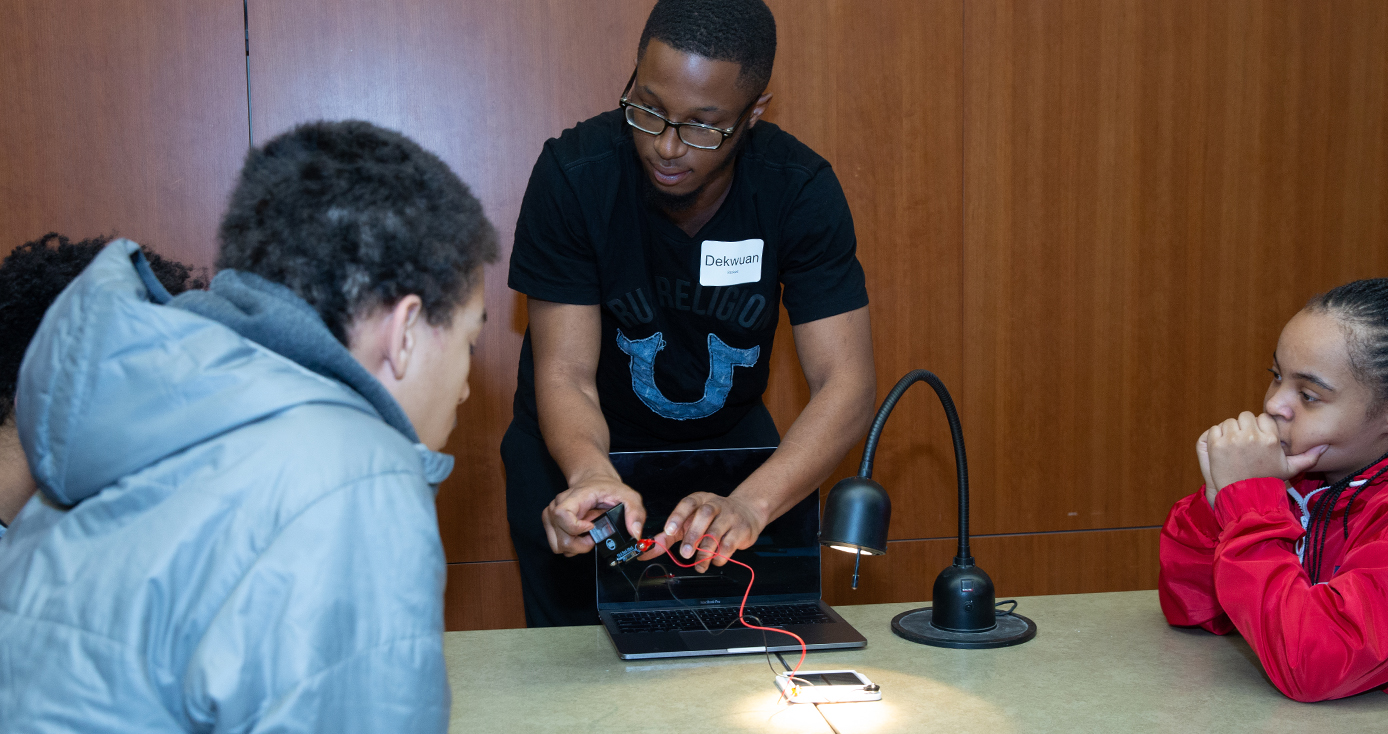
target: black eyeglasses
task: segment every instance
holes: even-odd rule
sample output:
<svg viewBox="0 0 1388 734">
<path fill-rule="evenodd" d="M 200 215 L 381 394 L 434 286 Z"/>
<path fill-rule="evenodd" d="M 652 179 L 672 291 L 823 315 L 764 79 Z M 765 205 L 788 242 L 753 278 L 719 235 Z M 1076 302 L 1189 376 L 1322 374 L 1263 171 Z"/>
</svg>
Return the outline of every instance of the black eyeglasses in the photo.
<svg viewBox="0 0 1388 734">
<path fill-rule="evenodd" d="M 742 112 L 732 126 L 725 129 L 694 122 L 675 122 L 644 106 L 628 101 L 628 95 L 634 83 L 637 71 L 635 68 L 624 89 L 618 105 L 624 110 L 626 120 L 630 126 L 642 132 L 655 136 L 662 134 L 667 127 L 673 127 L 681 141 L 688 146 L 703 150 L 717 150 L 740 124 L 755 105 L 760 94 Z"/>
</svg>

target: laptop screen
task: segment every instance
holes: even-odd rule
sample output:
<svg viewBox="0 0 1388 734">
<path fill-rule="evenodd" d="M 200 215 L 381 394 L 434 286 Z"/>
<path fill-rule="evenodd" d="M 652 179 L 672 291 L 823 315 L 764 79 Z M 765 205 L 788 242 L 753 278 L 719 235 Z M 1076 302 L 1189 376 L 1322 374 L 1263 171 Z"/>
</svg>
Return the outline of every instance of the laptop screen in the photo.
<svg viewBox="0 0 1388 734">
<path fill-rule="evenodd" d="M 610 456 L 623 481 L 641 494 L 648 513 L 641 537 L 655 537 L 679 500 L 698 490 L 726 496 L 770 456 L 774 448 L 615 453 Z M 664 554 L 650 561 L 632 561 L 615 567 L 597 563 L 598 608 L 631 608 L 738 603 L 751 577 L 747 569 L 732 563 L 711 567 L 704 573 L 677 566 Z M 757 571 L 751 594 L 763 601 L 820 598 L 819 505 L 817 491 L 767 526 L 754 545 L 731 555 Z"/>
</svg>

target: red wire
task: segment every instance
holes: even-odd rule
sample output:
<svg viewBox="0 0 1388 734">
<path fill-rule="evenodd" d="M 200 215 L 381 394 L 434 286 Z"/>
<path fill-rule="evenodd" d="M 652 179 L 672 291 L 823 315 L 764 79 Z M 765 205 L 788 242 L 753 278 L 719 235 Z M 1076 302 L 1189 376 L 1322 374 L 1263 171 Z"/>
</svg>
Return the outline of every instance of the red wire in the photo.
<svg viewBox="0 0 1388 734">
<path fill-rule="evenodd" d="M 788 680 L 793 681 L 795 675 L 805 660 L 807 649 L 805 641 L 799 636 L 794 633 L 783 629 L 748 624 L 742 616 L 752 585 L 755 581 L 755 571 L 749 565 L 725 555 L 709 550 L 696 548 L 695 557 L 690 563 L 683 563 L 665 546 L 657 541 L 652 540 L 652 544 L 660 546 L 676 565 L 683 568 L 693 568 L 704 561 L 697 556 L 700 551 L 710 553 L 710 557 L 719 557 L 743 567 L 751 573 L 751 577 L 739 608 L 738 621 L 748 628 L 781 633 L 791 636 L 799 642 L 801 647 L 801 655 L 795 667 L 790 671 Z M 710 534 L 705 534 L 699 538 L 699 542 L 706 538 L 718 539 Z"/>
</svg>

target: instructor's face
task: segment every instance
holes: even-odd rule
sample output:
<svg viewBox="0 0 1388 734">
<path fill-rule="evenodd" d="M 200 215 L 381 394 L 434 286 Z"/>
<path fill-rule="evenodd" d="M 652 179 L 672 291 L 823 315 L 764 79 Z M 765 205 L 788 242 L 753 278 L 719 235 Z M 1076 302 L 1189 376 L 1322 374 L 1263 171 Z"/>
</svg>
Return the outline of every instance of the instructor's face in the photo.
<svg viewBox="0 0 1388 734">
<path fill-rule="evenodd" d="M 741 68 L 736 62 L 715 60 L 677 50 L 658 40 L 651 40 L 640 63 L 628 100 L 656 111 L 673 122 L 695 122 L 724 129 L 733 126 L 750 101 L 748 91 L 736 85 Z M 737 140 L 759 117 L 765 107 L 758 105 L 748 115 L 745 122 L 715 150 L 704 150 L 688 146 L 679 137 L 675 128 L 668 127 L 658 136 L 632 129 L 637 154 L 648 177 L 658 191 L 670 197 L 687 197 L 710 189 L 719 191 L 731 181 L 732 168 L 724 163 L 735 153 Z"/>
</svg>

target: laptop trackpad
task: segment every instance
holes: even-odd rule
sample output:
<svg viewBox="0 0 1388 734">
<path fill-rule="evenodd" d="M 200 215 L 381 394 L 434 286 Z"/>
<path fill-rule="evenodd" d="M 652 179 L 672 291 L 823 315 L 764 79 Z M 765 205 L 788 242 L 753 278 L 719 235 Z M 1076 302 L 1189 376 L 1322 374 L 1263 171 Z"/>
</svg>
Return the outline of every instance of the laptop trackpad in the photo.
<svg viewBox="0 0 1388 734">
<path fill-rule="evenodd" d="M 781 646 L 787 643 L 774 638 L 781 638 L 795 644 L 793 638 L 779 634 L 746 629 L 729 629 L 716 634 L 704 631 L 690 632 L 680 632 L 681 639 L 693 650 L 709 650 L 751 648 L 763 649 L 768 644 L 774 647 Z"/>
</svg>

